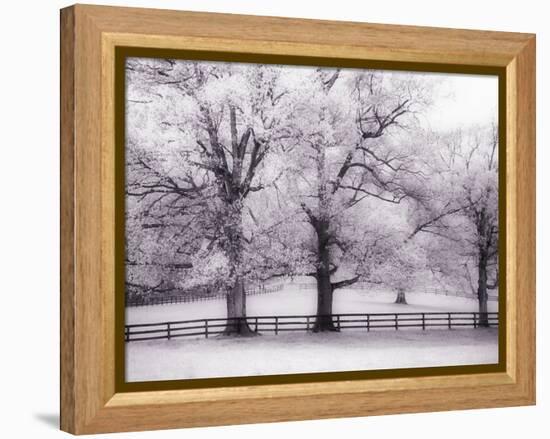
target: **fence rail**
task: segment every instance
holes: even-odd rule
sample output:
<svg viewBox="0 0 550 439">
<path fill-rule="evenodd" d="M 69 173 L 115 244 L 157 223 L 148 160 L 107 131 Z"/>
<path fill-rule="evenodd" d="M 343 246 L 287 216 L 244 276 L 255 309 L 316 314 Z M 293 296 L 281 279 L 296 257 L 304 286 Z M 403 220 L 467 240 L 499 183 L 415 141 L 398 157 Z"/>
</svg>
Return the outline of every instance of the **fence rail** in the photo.
<svg viewBox="0 0 550 439">
<path fill-rule="evenodd" d="M 182 337 L 209 337 L 222 334 L 229 325 L 240 325 L 246 322 L 252 331 L 259 333 L 273 333 L 277 335 L 281 332 L 296 331 L 313 332 L 317 315 L 286 315 L 284 316 L 256 316 L 241 318 L 219 318 L 153 323 L 133 324 L 125 326 L 125 342 L 133 341 L 177 338 Z M 369 331 L 374 330 L 416 328 L 426 329 L 431 328 L 449 329 L 470 327 L 475 328 L 482 326 L 498 327 L 500 315 L 496 312 L 489 313 L 467 312 L 419 312 L 415 313 L 387 313 L 365 314 L 335 314 L 321 317 L 330 318 L 338 331 L 357 329 Z"/>
</svg>

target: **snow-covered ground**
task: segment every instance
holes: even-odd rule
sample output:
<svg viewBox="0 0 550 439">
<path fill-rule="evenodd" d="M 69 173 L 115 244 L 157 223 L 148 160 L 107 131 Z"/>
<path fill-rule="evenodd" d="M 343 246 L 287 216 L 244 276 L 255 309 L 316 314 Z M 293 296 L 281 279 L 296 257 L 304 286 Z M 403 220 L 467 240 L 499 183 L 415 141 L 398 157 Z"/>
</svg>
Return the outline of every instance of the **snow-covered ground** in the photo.
<svg viewBox="0 0 550 439">
<path fill-rule="evenodd" d="M 372 313 L 395 312 L 455 312 L 459 311 L 474 312 L 478 310 L 478 303 L 474 300 L 457 297 L 431 294 L 427 293 L 409 293 L 407 297 L 408 305 L 394 304 L 395 292 L 371 292 L 349 289 L 335 291 L 333 313 Z M 224 318 L 226 314 L 226 305 L 224 300 L 211 300 L 199 302 L 134 307 L 126 308 L 126 323 L 130 324 L 189 320 L 207 318 Z M 247 315 L 252 316 L 279 315 L 298 315 L 315 314 L 316 308 L 316 289 L 302 289 L 291 285 L 279 292 L 247 296 Z M 488 302 L 489 312 L 498 311 L 498 302 Z"/>
<path fill-rule="evenodd" d="M 192 339 L 188 338 L 131 342 L 126 344 L 127 381 L 142 381 L 293 373 L 421 367 L 472 364 L 489 364 L 498 362 L 498 331 L 494 329 L 409 330 L 356 331 L 352 330 L 336 333 L 309 333 L 299 332 L 244 338 L 221 337 Z M 334 298 L 334 313 L 430 312 L 477 311 L 477 302 L 470 299 L 422 293 L 412 293 L 407 295 L 408 305 L 394 304 L 395 294 L 391 292 L 371 292 L 348 289 L 336 291 Z M 290 285 L 280 292 L 247 296 L 247 312 L 248 316 L 316 314 L 316 290 Z M 127 308 L 126 313 L 127 324 L 188 320 L 206 318 L 226 317 L 226 305 L 224 299 L 200 302 Z M 498 302 L 489 302 L 489 311 L 498 311 Z"/>
<path fill-rule="evenodd" d="M 247 338 L 218 337 L 207 339 L 177 339 L 128 343 L 126 347 L 126 379 L 131 382 L 142 381 L 299 373 L 405 368 L 475 364 L 493 364 L 498 362 L 498 330 L 491 328 L 485 329 L 385 331 L 372 332 L 354 331 L 335 333 L 288 333 L 280 335 L 265 335 Z"/>
</svg>

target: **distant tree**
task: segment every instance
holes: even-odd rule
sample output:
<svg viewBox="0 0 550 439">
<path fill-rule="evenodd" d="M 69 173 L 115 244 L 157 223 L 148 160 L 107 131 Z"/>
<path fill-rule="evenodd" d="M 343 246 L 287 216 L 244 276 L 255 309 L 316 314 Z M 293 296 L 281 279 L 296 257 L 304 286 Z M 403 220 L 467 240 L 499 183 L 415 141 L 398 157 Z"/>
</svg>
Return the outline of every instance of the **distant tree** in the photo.
<svg viewBox="0 0 550 439">
<path fill-rule="evenodd" d="M 375 274 L 375 278 L 379 278 L 379 282 L 397 292 L 395 303 L 402 304 L 407 304 L 406 295 L 406 291 L 417 285 L 422 281 L 422 277 L 426 275 L 427 269 L 426 264 L 427 262 L 424 248 L 413 240 L 407 240 L 405 241 L 395 242 L 395 246 L 389 249 L 385 256 L 384 261 L 376 267 Z"/>
</svg>

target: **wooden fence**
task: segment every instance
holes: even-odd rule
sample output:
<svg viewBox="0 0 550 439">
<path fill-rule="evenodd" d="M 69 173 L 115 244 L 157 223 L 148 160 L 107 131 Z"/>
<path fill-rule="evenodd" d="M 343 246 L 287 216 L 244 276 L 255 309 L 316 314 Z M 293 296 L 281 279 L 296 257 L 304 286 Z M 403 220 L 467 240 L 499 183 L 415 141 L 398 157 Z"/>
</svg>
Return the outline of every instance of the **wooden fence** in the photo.
<svg viewBox="0 0 550 439">
<path fill-rule="evenodd" d="M 160 305 L 182 303 L 200 302 L 214 300 L 225 300 L 226 294 L 224 293 L 220 293 L 216 294 L 210 294 L 194 295 L 190 294 L 186 295 L 182 294 L 157 297 L 138 298 L 126 299 L 125 307 L 130 307 Z M 284 284 L 279 284 L 271 286 L 254 287 L 246 290 L 246 294 L 250 295 L 267 294 L 283 290 Z"/>
<path fill-rule="evenodd" d="M 138 298 L 127 299 L 125 306 L 129 307 L 159 305 L 169 304 L 199 302 L 213 300 L 225 300 L 225 293 L 219 293 L 221 294 L 185 295 L 181 294 L 158 297 Z M 477 300 L 477 296 L 472 294 L 460 292 L 453 292 L 442 290 L 433 289 L 431 290 L 426 290 L 412 291 L 407 294 L 432 294 L 465 298 L 473 300 Z M 268 286 L 257 286 L 246 290 L 246 294 L 250 295 L 267 294 L 277 292 L 282 290 L 287 284 L 281 283 Z M 294 286 L 302 290 L 313 289 L 317 288 L 316 284 L 312 283 L 295 283 L 288 286 Z M 344 291 L 349 291 L 359 289 L 369 289 L 361 283 L 347 287 Z M 488 295 L 488 301 L 498 301 L 498 296 L 494 295 Z"/>
<path fill-rule="evenodd" d="M 429 290 L 423 291 L 417 291 L 416 293 L 421 294 L 423 293 L 430 294 L 440 295 L 452 297 L 457 297 L 469 299 L 478 301 L 478 295 L 474 294 L 462 292 L 456 291 L 458 292 L 443 290 L 439 290 L 434 288 Z M 491 294 L 487 296 L 487 301 L 493 301 L 498 302 L 499 298 L 498 295 Z"/>
<path fill-rule="evenodd" d="M 143 340 L 168 339 L 183 337 L 209 337 L 222 334 L 227 326 L 231 324 L 238 325 L 246 321 L 252 331 L 259 333 L 272 333 L 276 334 L 289 331 L 313 331 L 316 315 L 291 315 L 289 316 L 260 316 L 240 318 L 217 318 L 155 323 L 133 324 L 125 326 L 125 338 L 126 342 Z M 326 317 L 331 318 L 336 329 L 340 331 L 347 330 L 397 330 L 409 328 L 420 328 L 424 330 L 431 328 L 449 329 L 470 327 L 475 328 L 479 327 L 482 317 L 486 317 L 487 322 L 490 327 L 498 327 L 499 321 L 499 314 L 495 312 L 484 315 L 477 312 L 421 312 L 417 313 L 387 313 L 365 314 L 334 314 Z"/>
<path fill-rule="evenodd" d="M 407 295 L 426 294 L 443 295 L 443 296 L 464 298 L 477 301 L 478 299 L 477 295 L 475 294 L 458 291 L 451 291 L 439 288 L 428 288 L 426 289 L 418 289 L 406 292 Z M 342 291 L 360 290 L 377 292 L 373 289 L 373 285 L 366 282 L 358 282 L 347 287 Z M 301 289 L 307 290 L 308 289 L 316 289 L 317 287 L 316 283 L 309 283 L 300 283 L 294 284 Z M 489 294 L 487 298 L 488 301 L 499 301 L 498 295 L 493 294 Z"/>
</svg>

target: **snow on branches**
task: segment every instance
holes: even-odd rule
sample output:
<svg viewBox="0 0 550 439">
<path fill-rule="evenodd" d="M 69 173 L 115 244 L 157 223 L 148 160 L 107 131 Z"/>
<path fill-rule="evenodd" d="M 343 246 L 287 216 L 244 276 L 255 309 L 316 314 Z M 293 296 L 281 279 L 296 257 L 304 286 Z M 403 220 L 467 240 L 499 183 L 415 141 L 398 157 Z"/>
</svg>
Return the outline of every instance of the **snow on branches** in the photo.
<svg viewBox="0 0 550 439">
<path fill-rule="evenodd" d="M 436 98 L 439 79 L 421 74 L 364 70 L 132 58 L 126 64 L 127 97 L 126 102 L 126 224 L 128 281 L 147 292 L 171 289 L 213 288 L 227 293 L 229 314 L 238 318 L 246 315 L 244 287 L 273 277 L 307 275 L 315 278 L 318 285 L 318 315 L 331 313 L 332 293 L 360 281 L 381 283 L 397 291 L 409 289 L 426 273 L 459 277 L 446 261 L 457 259 L 468 266 L 469 280 L 475 278 L 470 260 L 494 265 L 498 240 L 498 141 L 495 130 L 484 126 L 433 134 L 422 121 Z M 330 323 L 317 321 L 317 330 L 331 330 Z M 494 270 L 487 268 L 484 276 L 491 277 Z"/>
</svg>

